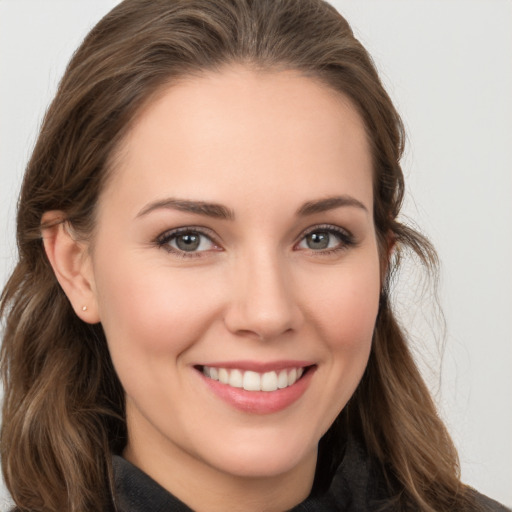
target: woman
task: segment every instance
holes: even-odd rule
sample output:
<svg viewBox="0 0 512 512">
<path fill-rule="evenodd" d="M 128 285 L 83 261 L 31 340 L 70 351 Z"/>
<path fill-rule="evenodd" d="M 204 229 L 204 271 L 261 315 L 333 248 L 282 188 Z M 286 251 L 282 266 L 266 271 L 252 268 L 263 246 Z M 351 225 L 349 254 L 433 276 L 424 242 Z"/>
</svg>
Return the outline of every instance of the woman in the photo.
<svg viewBox="0 0 512 512">
<path fill-rule="evenodd" d="M 6 327 L 2 352 L 5 392 L 1 446 L 4 477 L 19 510 L 355 510 L 499 510 L 499 506 L 460 484 L 455 451 L 412 359 L 388 301 L 389 286 L 403 250 L 412 248 L 431 270 L 437 259 L 428 241 L 396 220 L 403 195 L 403 179 L 399 164 L 403 140 L 402 125 L 366 53 L 336 10 L 319 1 L 201 1 L 127 0 L 119 5 L 93 29 L 73 58 L 48 113 L 25 176 L 17 217 L 20 260 L 1 298 Z"/>
</svg>

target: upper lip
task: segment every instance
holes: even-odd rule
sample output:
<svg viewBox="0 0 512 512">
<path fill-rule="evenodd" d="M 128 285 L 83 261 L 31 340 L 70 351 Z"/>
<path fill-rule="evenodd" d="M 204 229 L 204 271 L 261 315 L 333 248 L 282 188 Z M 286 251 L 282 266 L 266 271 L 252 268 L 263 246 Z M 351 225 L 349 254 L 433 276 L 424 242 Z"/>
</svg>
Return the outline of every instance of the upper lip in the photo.
<svg viewBox="0 0 512 512">
<path fill-rule="evenodd" d="M 308 367 L 314 365 L 315 363 L 311 361 L 299 360 L 282 360 L 265 362 L 248 360 L 240 360 L 236 361 L 230 360 L 232 361 L 206 362 L 195 366 L 203 367 L 204 366 L 231 369 L 238 369 L 246 371 L 252 371 L 260 373 L 263 373 L 271 371 L 279 371 L 285 369 Z"/>
</svg>

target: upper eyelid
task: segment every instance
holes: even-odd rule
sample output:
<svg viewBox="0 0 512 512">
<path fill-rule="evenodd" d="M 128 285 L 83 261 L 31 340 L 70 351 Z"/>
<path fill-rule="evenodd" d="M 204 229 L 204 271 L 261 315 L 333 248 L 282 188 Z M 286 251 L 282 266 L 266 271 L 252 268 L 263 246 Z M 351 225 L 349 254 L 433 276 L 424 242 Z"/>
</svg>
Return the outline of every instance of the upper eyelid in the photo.
<svg viewBox="0 0 512 512">
<path fill-rule="evenodd" d="M 324 229 L 325 230 L 342 231 L 348 233 L 346 234 L 350 233 L 347 229 L 337 225 L 331 224 L 321 223 L 323 224 L 317 224 L 309 227 L 304 230 L 303 229 L 303 233 L 307 234 L 315 231 Z"/>
<path fill-rule="evenodd" d="M 219 238 L 217 234 L 212 230 L 208 228 L 199 226 L 184 226 L 180 227 L 169 229 L 163 232 L 156 237 L 156 241 L 160 241 L 167 238 L 181 234 L 190 232 L 199 234 L 205 236 L 209 238 L 214 242 Z"/>
<path fill-rule="evenodd" d="M 323 230 L 341 234 L 344 234 L 349 237 L 354 237 L 351 231 L 343 227 L 331 224 L 318 224 L 309 227 L 303 230 L 299 235 L 296 240 L 296 242 L 300 241 L 303 238 L 309 234 L 316 232 L 314 231 L 319 231 Z"/>
</svg>

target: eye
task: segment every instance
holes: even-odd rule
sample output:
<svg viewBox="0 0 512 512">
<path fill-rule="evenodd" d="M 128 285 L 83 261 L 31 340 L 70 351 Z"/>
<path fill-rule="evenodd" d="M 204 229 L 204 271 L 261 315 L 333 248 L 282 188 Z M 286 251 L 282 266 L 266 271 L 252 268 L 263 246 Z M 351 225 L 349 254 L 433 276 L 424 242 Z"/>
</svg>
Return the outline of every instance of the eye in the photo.
<svg viewBox="0 0 512 512">
<path fill-rule="evenodd" d="M 351 234 L 340 228 L 333 226 L 318 226 L 308 231 L 298 243 L 297 248 L 301 249 L 305 249 L 317 252 L 329 252 L 344 249 L 352 245 L 355 243 Z"/>
<path fill-rule="evenodd" d="M 178 253 L 183 256 L 191 256 L 197 253 L 220 249 L 214 242 L 210 236 L 198 230 L 189 228 L 180 228 L 175 230 L 169 231 L 160 236 L 157 240 L 157 245 L 164 248 L 170 252 Z"/>
</svg>

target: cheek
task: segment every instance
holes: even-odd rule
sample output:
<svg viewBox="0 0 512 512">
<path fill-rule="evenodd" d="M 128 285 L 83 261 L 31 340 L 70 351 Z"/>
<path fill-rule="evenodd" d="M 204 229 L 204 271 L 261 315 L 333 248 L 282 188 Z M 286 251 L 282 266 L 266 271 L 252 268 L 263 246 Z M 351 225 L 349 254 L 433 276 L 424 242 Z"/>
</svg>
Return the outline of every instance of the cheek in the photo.
<svg viewBox="0 0 512 512">
<path fill-rule="evenodd" d="M 315 288 L 316 293 L 309 298 L 311 308 L 309 312 L 311 319 L 315 319 L 314 325 L 319 339 L 323 342 L 324 351 L 319 367 L 322 385 L 320 393 L 316 400 L 318 423 L 315 430 L 321 438 L 348 402 L 355 391 L 366 368 L 372 344 L 374 328 L 379 306 L 380 286 L 379 262 L 375 252 L 375 256 L 345 261 L 335 272 L 330 272 L 330 278 L 323 281 L 329 285 L 323 293 L 319 293 L 319 288 Z"/>
<path fill-rule="evenodd" d="M 328 340 L 332 350 L 356 354 L 360 352 L 367 353 L 370 347 L 379 306 L 380 288 L 380 275 L 378 259 L 374 257 L 369 262 L 357 261 L 343 268 L 340 272 L 333 275 L 326 293 L 316 296 L 313 301 L 317 314 L 318 323 L 323 330 L 324 337 Z"/>
<path fill-rule="evenodd" d="M 147 358 L 180 354 L 199 338 L 215 312 L 215 301 L 199 286 L 200 276 L 191 278 L 190 274 L 175 272 L 159 267 L 149 268 L 127 263 L 101 274 L 98 289 L 98 298 L 101 321 L 114 359 L 120 351 L 128 360 L 128 355 Z"/>
</svg>

